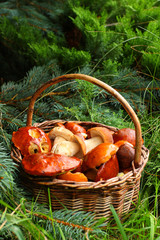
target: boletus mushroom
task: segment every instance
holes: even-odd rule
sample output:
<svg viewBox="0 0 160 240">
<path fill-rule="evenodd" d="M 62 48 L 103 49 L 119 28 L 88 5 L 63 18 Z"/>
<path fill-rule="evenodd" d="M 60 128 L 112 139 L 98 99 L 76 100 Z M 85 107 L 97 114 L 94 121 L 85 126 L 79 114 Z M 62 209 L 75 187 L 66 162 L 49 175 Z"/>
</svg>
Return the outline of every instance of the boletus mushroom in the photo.
<svg viewBox="0 0 160 240">
<path fill-rule="evenodd" d="M 86 147 L 84 141 L 80 136 L 76 135 L 73 136 L 75 137 L 71 140 L 75 140 L 73 141 L 68 141 L 63 138 L 64 137 L 57 136 L 54 141 L 53 146 L 51 150 L 52 153 L 63 155 L 71 157 L 71 156 L 75 156 L 79 158 L 82 158 L 86 153 Z"/>
<path fill-rule="evenodd" d="M 69 130 L 74 134 L 80 136 L 84 139 L 87 137 L 86 130 L 85 128 L 78 124 L 74 122 L 67 122 L 65 125 L 65 127 Z"/>
<path fill-rule="evenodd" d="M 119 148 L 116 154 L 119 162 L 120 169 L 122 170 L 130 168 L 131 166 L 132 161 L 134 161 L 135 157 L 135 150 L 133 146 L 133 145 L 128 142 L 127 142 L 123 144 L 122 144 Z"/>
<path fill-rule="evenodd" d="M 113 138 L 112 134 L 113 136 L 113 131 L 110 130 L 104 127 L 95 127 L 88 129 L 87 133 L 89 137 L 90 136 L 91 138 L 96 137 L 100 137 L 102 138 L 102 142 L 107 143 L 105 142 L 112 143 L 113 143 Z"/>
<path fill-rule="evenodd" d="M 23 156 L 29 155 L 37 153 L 46 153 L 50 151 L 51 149 L 51 141 L 46 133 L 39 128 L 31 126 L 32 127 L 28 126 L 27 127 L 23 127 L 18 129 L 18 131 L 12 133 L 12 141 L 16 147 L 20 150 Z"/>
<path fill-rule="evenodd" d="M 62 137 L 65 139 L 65 140 L 74 142 L 75 141 L 75 137 L 73 133 L 69 130 L 64 127 L 60 126 L 61 127 L 57 126 L 59 127 L 54 127 L 48 134 L 49 138 L 51 139 L 55 139 L 57 136 Z"/>
<path fill-rule="evenodd" d="M 95 181 L 107 180 L 111 178 L 116 177 L 119 172 L 119 165 L 118 160 L 116 154 L 114 154 L 109 160 L 101 165 L 97 173 Z"/>
<path fill-rule="evenodd" d="M 73 170 L 79 166 L 80 163 L 81 165 L 80 159 L 79 159 L 75 157 L 71 157 L 63 156 L 58 154 L 48 153 L 39 153 L 28 156 L 25 156 L 22 160 L 22 166 L 25 172 L 31 175 L 38 176 L 55 176 L 58 174 L 63 173 L 68 171 Z"/>
<path fill-rule="evenodd" d="M 104 127 L 95 127 L 91 128 L 87 130 L 87 135 L 90 137 L 84 141 L 86 146 L 86 154 L 96 147 L 102 143 L 113 143 L 113 138 L 112 136 L 113 132 L 108 129 Z"/>
<path fill-rule="evenodd" d="M 122 140 L 127 141 L 133 145 L 134 147 L 136 142 L 136 137 L 135 130 L 130 128 L 123 128 L 121 129 L 120 129 L 113 134 L 114 143 L 116 143 L 118 141 Z M 142 142 L 143 144 L 143 140 L 142 138 Z"/>
<path fill-rule="evenodd" d="M 117 152 L 118 148 L 115 144 L 109 143 L 102 143 L 96 147 L 87 154 L 85 155 L 84 160 L 84 165 L 89 168 L 94 168 L 98 167 L 102 164 L 106 162 Z"/>
</svg>

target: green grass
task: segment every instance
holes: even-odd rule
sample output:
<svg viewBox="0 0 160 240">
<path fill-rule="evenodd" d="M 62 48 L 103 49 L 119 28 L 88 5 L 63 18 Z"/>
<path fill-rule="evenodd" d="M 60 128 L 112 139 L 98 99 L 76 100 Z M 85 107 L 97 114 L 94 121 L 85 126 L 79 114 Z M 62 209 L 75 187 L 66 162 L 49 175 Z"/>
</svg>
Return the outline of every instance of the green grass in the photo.
<svg viewBox="0 0 160 240">
<path fill-rule="evenodd" d="M 146 5 L 146 0 L 128 1 L 106 1 L 105 10 L 108 15 L 107 22 L 113 26 L 107 26 L 103 29 L 101 25 L 107 24 L 102 11 L 97 12 L 97 16 L 80 8 L 75 8 L 74 13 L 75 18 L 69 16 L 70 21 L 80 27 L 83 40 L 78 50 L 69 48 L 63 46 L 63 33 L 61 28 L 59 36 L 55 37 L 54 33 L 46 30 L 47 40 L 39 30 L 18 20 L 18 8 L 16 12 L 9 0 L 6 4 L 12 15 L 16 15 L 14 21 L 7 20 L 1 21 L 2 44 L 6 38 L 8 43 L 4 45 L 8 52 L 18 49 L 18 60 L 16 53 L 13 57 L 14 61 L 6 61 L 1 54 L 1 61 L 4 65 L 4 71 L 9 72 L 9 76 L 16 75 L 25 62 L 33 62 L 38 65 L 32 68 L 21 81 L 4 83 L 1 88 L 0 103 L 0 233 L 0 240 L 35 240 L 39 239 L 50 240 L 128 240 L 160 240 L 160 220 L 159 216 L 160 186 L 160 115 L 159 72 L 160 68 L 159 61 L 159 1 L 151 1 Z M 17 168 L 10 157 L 11 139 L 12 132 L 25 125 L 29 98 L 40 85 L 55 76 L 61 75 L 65 72 L 78 72 L 95 76 L 110 85 L 119 90 L 136 111 L 141 123 L 143 137 L 145 146 L 150 150 L 149 160 L 142 174 L 138 203 L 133 211 L 125 215 L 124 220 L 120 219 L 111 205 L 113 220 L 106 224 L 104 217 L 96 222 L 93 214 L 79 211 L 70 211 L 66 209 L 54 211 L 51 208 L 51 200 L 49 196 L 49 208 L 38 203 L 21 185 Z M 120 128 L 127 127 L 133 127 L 131 120 L 119 104 L 112 97 L 88 83 L 79 81 L 65 83 L 49 89 L 37 100 L 35 108 L 34 121 L 41 122 L 48 118 L 53 119 L 60 118 L 64 119 L 99 122 Z M 56 7 L 53 7 L 50 20 L 60 27 L 61 21 L 56 22 L 56 17 L 52 19 Z M 95 28 L 91 29 L 89 24 L 88 19 L 95 20 Z M 68 11 L 73 14 L 74 7 L 69 6 L 64 20 L 67 20 Z M 56 96 L 49 93 L 60 91 L 65 95 Z M 97 1 L 92 1 L 93 9 L 97 11 Z M 6 9 L 1 7 L 1 16 L 6 14 Z M 19 26 L 15 24 L 17 31 L 14 26 L 15 21 L 22 27 L 20 35 Z M 35 10 L 42 11 L 35 3 Z M 81 1 L 77 0 L 75 4 L 79 5 Z M 100 0 L 99 7 L 104 6 Z M 61 17 L 64 13 L 61 9 L 60 9 Z M 88 25 L 88 30 L 82 28 Z M 94 35 L 98 34 L 97 41 Z M 43 11 L 39 16 L 43 17 Z M 85 25 L 81 24 L 83 19 Z M 86 1 L 82 1 L 85 6 Z M 44 15 L 48 16 L 49 12 Z M 46 96 L 47 100 L 43 101 Z"/>
</svg>

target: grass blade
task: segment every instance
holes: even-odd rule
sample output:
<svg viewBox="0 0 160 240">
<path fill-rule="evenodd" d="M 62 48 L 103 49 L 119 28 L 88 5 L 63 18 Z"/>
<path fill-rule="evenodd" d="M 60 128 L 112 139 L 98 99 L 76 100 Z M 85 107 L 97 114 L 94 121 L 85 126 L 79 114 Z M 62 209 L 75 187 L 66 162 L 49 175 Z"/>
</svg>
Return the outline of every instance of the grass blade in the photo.
<svg viewBox="0 0 160 240">
<path fill-rule="evenodd" d="M 122 239 L 124 240 L 128 240 L 127 236 L 126 235 L 123 227 L 117 214 L 113 206 L 111 204 L 110 208 L 112 212 L 114 218 L 116 222 L 120 232 L 122 236 Z"/>
<path fill-rule="evenodd" d="M 150 215 L 150 240 L 154 240 L 155 224 L 154 226 L 154 224 L 155 220 L 154 222 L 154 217 L 151 213 Z"/>
</svg>

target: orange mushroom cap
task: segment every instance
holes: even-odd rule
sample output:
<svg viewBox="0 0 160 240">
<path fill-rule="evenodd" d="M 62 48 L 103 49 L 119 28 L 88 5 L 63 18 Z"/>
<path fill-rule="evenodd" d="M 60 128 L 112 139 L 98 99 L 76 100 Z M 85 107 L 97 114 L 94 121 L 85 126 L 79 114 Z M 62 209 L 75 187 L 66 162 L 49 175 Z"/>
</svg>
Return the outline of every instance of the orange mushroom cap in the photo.
<svg viewBox="0 0 160 240">
<path fill-rule="evenodd" d="M 126 143 L 131 144 L 129 145 L 134 146 L 127 141 L 123 140 L 120 140 L 114 143 L 114 144 L 119 147 L 125 144 Z"/>
<path fill-rule="evenodd" d="M 87 154 L 86 155 L 84 159 L 84 165 L 85 165 L 90 168 L 94 168 L 99 166 L 109 160 L 112 156 L 113 155 L 117 152 L 118 148 L 115 144 L 109 143 L 102 143 L 96 147 Z"/>
<path fill-rule="evenodd" d="M 119 172 L 119 165 L 118 160 L 116 155 L 113 155 L 108 161 L 103 164 L 102 164 L 97 173 L 97 175 L 95 181 L 106 180 L 110 179 L 111 178 L 116 177 Z"/>
<path fill-rule="evenodd" d="M 83 173 L 79 172 L 74 173 L 68 172 L 63 174 L 62 174 L 57 177 L 58 179 L 71 181 L 80 182 L 87 182 L 88 180 L 87 178 Z"/>
<path fill-rule="evenodd" d="M 22 166 L 25 172 L 31 175 L 40 176 L 55 176 L 58 174 L 68 171 L 72 170 L 78 167 L 81 162 L 79 161 L 81 160 L 75 157 L 71 157 L 63 156 L 58 154 L 50 153 L 38 153 L 29 156 L 25 156 L 22 160 Z"/>
<path fill-rule="evenodd" d="M 48 136 L 44 131 L 39 128 L 31 126 L 28 126 L 20 128 L 19 127 L 18 131 L 12 133 L 12 141 L 17 148 L 21 151 L 22 155 L 28 155 L 33 154 L 39 152 L 49 152 L 51 149 L 51 141 Z"/>
</svg>

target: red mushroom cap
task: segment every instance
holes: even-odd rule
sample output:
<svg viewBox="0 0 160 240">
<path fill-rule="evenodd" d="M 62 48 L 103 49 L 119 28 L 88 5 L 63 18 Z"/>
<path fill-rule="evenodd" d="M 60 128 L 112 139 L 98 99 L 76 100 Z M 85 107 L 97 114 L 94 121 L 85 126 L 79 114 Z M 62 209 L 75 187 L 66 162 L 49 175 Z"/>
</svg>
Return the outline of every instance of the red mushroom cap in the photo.
<svg viewBox="0 0 160 240">
<path fill-rule="evenodd" d="M 116 156 L 117 155 L 113 155 L 110 159 L 111 160 L 109 160 L 103 164 L 102 164 L 97 173 L 97 175 L 95 181 L 106 180 L 111 178 L 116 177 L 119 172 L 119 165 L 118 160 Z"/>
<path fill-rule="evenodd" d="M 27 127 L 23 127 L 18 129 L 18 131 L 12 133 L 12 141 L 17 148 L 21 151 L 22 155 L 30 155 L 39 152 L 49 152 L 51 149 L 51 141 L 46 133 L 39 128 L 31 126 L 32 127 L 28 126 Z"/>
<path fill-rule="evenodd" d="M 50 153 L 39 153 L 28 156 L 25 156 L 22 160 L 22 166 L 26 173 L 37 176 L 55 176 L 58 174 L 75 169 L 76 168 L 81 164 L 80 159 L 79 159 L 75 157 L 71 157 L 63 156 L 58 154 Z"/>
</svg>

